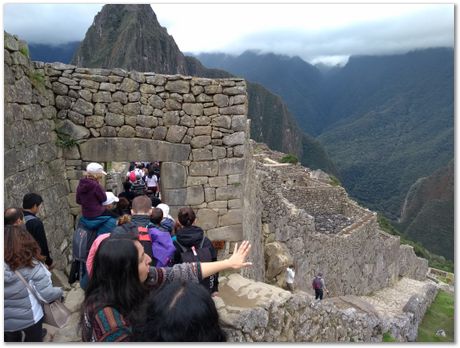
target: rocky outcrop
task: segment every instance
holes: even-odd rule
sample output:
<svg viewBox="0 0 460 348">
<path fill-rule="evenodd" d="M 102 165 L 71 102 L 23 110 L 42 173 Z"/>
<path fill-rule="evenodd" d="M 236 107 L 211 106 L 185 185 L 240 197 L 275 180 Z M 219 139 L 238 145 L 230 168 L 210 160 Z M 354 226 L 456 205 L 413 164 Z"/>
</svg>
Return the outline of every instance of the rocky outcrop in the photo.
<svg viewBox="0 0 460 348">
<path fill-rule="evenodd" d="M 149 71 L 166 74 L 170 73 L 187 74 L 187 66 L 185 58 L 165 28 L 161 27 L 149 4 L 134 4 L 130 5 L 106 4 L 96 16 L 83 41 L 72 59 L 72 64 L 82 67 L 113 68 L 123 68 L 128 70 Z"/>
</svg>

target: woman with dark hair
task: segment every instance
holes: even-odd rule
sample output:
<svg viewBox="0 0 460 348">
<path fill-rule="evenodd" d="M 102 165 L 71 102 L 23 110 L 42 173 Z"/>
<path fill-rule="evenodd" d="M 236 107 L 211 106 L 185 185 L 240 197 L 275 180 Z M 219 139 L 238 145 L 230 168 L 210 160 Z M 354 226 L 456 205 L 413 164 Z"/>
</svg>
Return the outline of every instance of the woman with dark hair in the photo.
<svg viewBox="0 0 460 348">
<path fill-rule="evenodd" d="M 134 340 L 141 342 L 222 342 L 226 341 L 226 336 L 219 324 L 219 316 L 214 302 L 208 291 L 199 284 L 176 281 L 168 284 L 150 295 L 145 307 L 146 314 L 140 326 L 136 327 L 133 334 Z"/>
<path fill-rule="evenodd" d="M 185 253 L 195 247 L 194 255 L 196 254 L 200 261 L 217 261 L 217 252 L 209 239 L 205 236 L 202 228 L 194 225 L 196 218 L 196 216 L 192 208 L 188 207 L 183 207 L 179 209 L 178 214 L 179 228 L 175 231 L 176 238 L 174 241 L 175 250 L 173 263 L 176 264 L 189 261 L 183 257 Z M 202 280 L 201 284 L 214 296 L 218 295 L 218 274 L 216 274 L 210 276 L 210 277 Z"/>
<path fill-rule="evenodd" d="M 92 273 L 82 306 L 81 324 L 83 341 L 111 342 L 116 341 L 131 341 L 132 327 L 139 324 L 140 307 L 149 291 L 166 283 L 178 280 L 197 282 L 202 278 L 226 269 L 239 269 L 252 264 L 245 261 L 251 247 L 247 241 L 243 242 L 239 248 L 235 244 L 235 250 L 231 257 L 225 260 L 209 263 L 192 263 L 177 265 L 171 268 L 155 268 L 149 266 L 151 260 L 138 240 L 122 239 L 112 236 L 102 241 L 96 253 Z"/>
<path fill-rule="evenodd" d="M 34 288 L 36 294 L 49 303 L 61 297 L 63 293 L 62 288 L 52 286 L 51 274 L 43 263 L 45 259 L 41 254 L 40 247 L 23 225 L 9 225 L 4 227 L 4 338 L 5 342 L 21 342 L 24 334 L 24 342 L 42 342 L 43 338 L 42 324 L 44 315 L 42 306 L 36 297 L 25 285 L 20 276 Z"/>
</svg>

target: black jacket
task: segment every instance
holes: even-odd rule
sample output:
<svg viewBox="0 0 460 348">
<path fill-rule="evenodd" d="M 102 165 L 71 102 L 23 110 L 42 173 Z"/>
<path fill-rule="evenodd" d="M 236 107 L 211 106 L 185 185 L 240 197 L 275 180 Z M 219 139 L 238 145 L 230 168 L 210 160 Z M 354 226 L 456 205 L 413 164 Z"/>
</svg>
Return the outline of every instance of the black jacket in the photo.
<svg viewBox="0 0 460 348">
<path fill-rule="evenodd" d="M 204 235 L 204 231 L 200 227 L 191 225 L 193 226 L 183 227 L 176 232 L 176 237 L 178 242 L 183 246 L 187 248 L 191 248 L 193 246 L 198 249 L 199 248 Z M 218 273 L 213 276 L 203 279 L 202 284 L 207 287 L 211 280 L 212 282 L 211 287 L 211 292 L 218 292 L 218 278 L 219 274 Z M 211 241 L 206 237 L 204 237 L 203 248 L 209 248 L 211 253 L 212 261 L 217 261 L 217 252 L 213 246 Z M 182 263 L 181 255 L 182 249 L 175 240 L 173 245 L 176 247 L 176 251 L 174 255 L 174 264 Z M 212 280 L 209 278 L 213 277 Z"/>
<path fill-rule="evenodd" d="M 24 216 L 31 216 L 36 217 L 26 222 L 25 226 L 29 233 L 31 234 L 38 244 L 41 250 L 41 254 L 46 258 L 45 264 L 49 266 L 53 263 L 53 259 L 51 258 L 50 253 L 47 242 L 47 238 L 45 232 L 43 222 L 37 217 L 32 213 L 24 210 Z"/>
</svg>

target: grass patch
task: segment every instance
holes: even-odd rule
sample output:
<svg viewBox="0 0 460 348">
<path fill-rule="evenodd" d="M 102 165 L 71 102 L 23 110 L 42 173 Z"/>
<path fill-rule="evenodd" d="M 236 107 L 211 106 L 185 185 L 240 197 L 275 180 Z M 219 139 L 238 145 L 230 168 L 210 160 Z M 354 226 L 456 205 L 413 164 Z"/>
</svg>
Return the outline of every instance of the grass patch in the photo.
<svg viewBox="0 0 460 348">
<path fill-rule="evenodd" d="M 297 164 L 299 162 L 298 158 L 294 155 L 292 154 L 288 154 L 281 158 L 280 163 L 286 163 Z"/>
<path fill-rule="evenodd" d="M 29 58 L 29 50 L 27 45 L 25 45 L 19 48 L 19 52 L 25 56 L 25 57 Z"/>
<path fill-rule="evenodd" d="M 447 292 L 440 290 L 435 299 L 427 311 L 418 329 L 418 333 L 417 342 L 454 342 L 454 295 Z M 435 334 L 438 329 L 443 329 L 446 333 L 446 337 L 436 336 Z"/>
<path fill-rule="evenodd" d="M 74 146 L 78 145 L 78 141 L 70 137 L 69 135 L 62 133 L 57 132 L 57 138 L 56 145 L 65 149 L 69 149 L 73 147 Z"/>
<path fill-rule="evenodd" d="M 382 342 L 396 342 L 396 340 L 389 332 L 385 332 L 383 335 L 383 339 Z"/>
<path fill-rule="evenodd" d="M 44 73 L 41 72 L 36 70 L 31 70 L 28 72 L 28 76 L 33 87 L 37 90 L 43 95 L 46 89 L 45 86 L 45 78 Z"/>
<path fill-rule="evenodd" d="M 330 179 L 330 185 L 335 186 L 342 186 L 340 180 L 336 177 L 333 175 L 329 175 Z"/>
</svg>

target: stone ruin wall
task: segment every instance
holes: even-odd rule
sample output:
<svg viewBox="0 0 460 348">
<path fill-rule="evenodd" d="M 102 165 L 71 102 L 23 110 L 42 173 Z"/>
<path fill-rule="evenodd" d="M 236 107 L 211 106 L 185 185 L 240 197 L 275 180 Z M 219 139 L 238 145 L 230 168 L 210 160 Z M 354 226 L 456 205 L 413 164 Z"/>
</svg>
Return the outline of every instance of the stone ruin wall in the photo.
<svg viewBox="0 0 460 348">
<path fill-rule="evenodd" d="M 218 80 L 125 71 L 121 69 L 86 69 L 60 63 L 31 62 L 26 55 L 26 44 L 5 32 L 5 206 L 21 206 L 23 193 L 34 191 L 42 195 L 45 202 L 43 216 L 52 255 L 64 266 L 70 260 L 72 227 L 82 208 L 75 202 L 76 188 L 88 162 L 162 160 L 162 199 L 171 206 L 173 218 L 180 207 L 190 205 L 196 212 L 199 223 L 211 240 L 221 240 L 225 242 L 218 257 L 227 255 L 234 242 L 242 240 L 242 175 L 245 163 L 245 144 L 248 140 L 249 126 L 246 115 L 248 106 L 245 81 L 239 78 Z M 65 146 L 56 146 L 58 139 L 65 140 Z"/>
<path fill-rule="evenodd" d="M 26 52 L 26 43 L 18 40 L 10 35 L 4 35 L 4 42 L 4 204 L 5 208 L 10 207 L 21 207 L 24 194 L 31 192 L 39 193 L 43 197 L 44 201 L 40 214 L 44 224 L 51 254 L 60 269 L 66 266 L 72 232 L 73 220 L 67 198 L 69 191 L 68 183 L 65 177 L 65 161 L 62 148 L 56 146 L 57 136 L 55 130 L 55 122 L 56 112 L 54 93 L 49 89 L 40 87 L 40 91 L 32 85 L 38 86 L 41 82 L 35 73 L 32 63 L 22 52 Z"/>
<path fill-rule="evenodd" d="M 228 293 L 227 298 L 215 298 L 222 324 L 231 342 L 317 342 L 325 343 L 346 342 L 382 342 L 383 334 L 387 332 L 399 342 L 415 341 L 418 327 L 423 318 L 425 312 L 436 296 L 437 292 L 436 286 L 432 284 L 426 284 L 408 299 L 400 313 L 393 317 L 388 317 L 376 311 L 374 307 L 355 296 L 344 296 L 334 299 L 326 299 L 320 302 L 314 300 L 314 297 L 302 291 L 293 294 L 278 287 L 244 278 L 237 274 L 233 274 L 220 278 L 220 285 Z"/>
<path fill-rule="evenodd" d="M 391 285 L 401 276 L 405 276 L 416 279 L 424 279 L 427 271 L 427 260 L 417 257 L 410 246 L 400 245 L 399 238 L 383 232 L 379 229 L 376 214 L 358 206 L 355 202 L 351 201 L 343 188 L 319 185 L 317 189 L 313 187 L 300 187 L 296 196 L 292 187 L 285 186 L 289 180 L 281 170 L 263 166 L 258 162 L 253 185 L 260 185 L 262 208 L 262 237 L 265 251 L 262 259 L 256 262 L 263 262 L 267 265 L 266 280 L 281 286 L 284 281 L 284 268 L 292 261 L 296 267 L 296 283 L 299 288 L 312 294 L 311 280 L 318 271 L 322 271 L 332 296 L 349 295 L 363 295 Z M 352 223 L 344 228 L 336 234 L 319 233 L 316 228 L 315 217 L 319 212 L 323 212 L 343 214 L 349 217 Z M 313 196 L 315 203 L 308 203 Z M 306 191 L 309 196 L 303 196 Z"/>
</svg>

